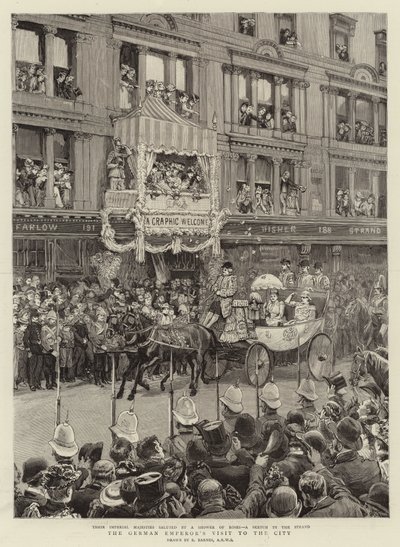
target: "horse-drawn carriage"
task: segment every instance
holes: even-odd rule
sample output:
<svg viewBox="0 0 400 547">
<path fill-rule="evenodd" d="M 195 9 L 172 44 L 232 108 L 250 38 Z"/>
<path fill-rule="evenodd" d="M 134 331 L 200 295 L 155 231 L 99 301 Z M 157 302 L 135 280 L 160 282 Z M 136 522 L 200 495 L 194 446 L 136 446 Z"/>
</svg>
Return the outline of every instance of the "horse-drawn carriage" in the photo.
<svg viewBox="0 0 400 547">
<path fill-rule="evenodd" d="M 329 298 L 329 292 L 313 290 L 311 293 L 312 303 L 315 310 L 315 318 L 301 322 L 294 320 L 294 307 L 289 304 L 285 303 L 285 320 L 278 326 L 255 326 L 253 337 L 241 342 L 233 344 L 227 344 L 220 342 L 216 350 L 218 354 L 218 372 L 215 368 L 215 349 L 205 355 L 205 365 L 204 374 L 206 378 L 214 379 L 223 375 L 230 361 L 243 362 L 248 384 L 261 387 L 273 378 L 278 354 L 297 350 L 298 367 L 300 367 L 300 354 L 305 349 L 309 372 L 315 380 L 320 381 L 332 375 L 334 364 L 334 353 L 332 340 L 324 331 L 325 315 Z M 280 299 L 285 301 L 291 294 L 298 296 L 305 289 L 279 289 Z"/>
</svg>

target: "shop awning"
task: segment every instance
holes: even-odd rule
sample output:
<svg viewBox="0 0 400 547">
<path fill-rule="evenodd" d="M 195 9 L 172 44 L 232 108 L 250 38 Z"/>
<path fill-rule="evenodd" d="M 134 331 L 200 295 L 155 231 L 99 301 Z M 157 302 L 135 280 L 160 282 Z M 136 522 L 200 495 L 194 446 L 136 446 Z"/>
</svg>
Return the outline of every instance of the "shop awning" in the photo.
<svg viewBox="0 0 400 547">
<path fill-rule="evenodd" d="M 160 151 L 193 154 L 200 154 L 215 155 L 217 150 L 217 131 L 202 128 L 190 120 L 183 118 L 164 103 L 162 99 L 147 96 L 142 105 L 125 115 L 115 120 L 115 136 L 120 137 L 123 143 L 132 148 L 139 143 L 146 143 L 149 149 Z"/>
</svg>

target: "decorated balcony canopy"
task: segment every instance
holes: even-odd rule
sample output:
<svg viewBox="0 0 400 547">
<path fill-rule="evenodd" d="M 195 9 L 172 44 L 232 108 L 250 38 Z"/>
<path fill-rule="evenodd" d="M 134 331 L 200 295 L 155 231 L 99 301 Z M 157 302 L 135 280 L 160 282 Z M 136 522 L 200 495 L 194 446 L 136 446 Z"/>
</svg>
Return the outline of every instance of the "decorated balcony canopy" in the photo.
<svg viewBox="0 0 400 547">
<path fill-rule="evenodd" d="M 114 120 L 115 133 L 114 148 L 107 160 L 110 184 L 110 189 L 106 191 L 105 202 L 106 207 L 102 213 L 103 225 L 102 238 L 105 245 L 115 253 L 136 249 L 136 257 L 139 262 L 144 262 L 145 251 L 156 253 L 171 249 L 174 254 L 183 251 L 198 252 L 212 245 L 214 254 L 220 254 L 219 234 L 229 214 L 227 210 L 219 211 L 219 183 L 220 159 L 217 153 L 217 136 L 216 131 L 201 127 L 173 111 L 159 98 L 147 96 L 141 105 L 129 113 Z M 123 244 L 115 242 L 115 233 L 110 223 L 110 214 L 123 212 L 135 225 L 136 237 L 133 241 Z M 154 238 L 168 240 L 164 245 L 154 245 Z"/>
</svg>

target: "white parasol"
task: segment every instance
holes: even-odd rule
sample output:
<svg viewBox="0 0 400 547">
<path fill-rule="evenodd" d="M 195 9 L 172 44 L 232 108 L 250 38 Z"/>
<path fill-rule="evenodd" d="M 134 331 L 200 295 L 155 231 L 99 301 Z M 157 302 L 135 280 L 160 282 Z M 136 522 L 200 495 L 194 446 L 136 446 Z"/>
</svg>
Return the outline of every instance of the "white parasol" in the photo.
<svg viewBox="0 0 400 547">
<path fill-rule="evenodd" d="M 271 274 L 264 274 L 257 277 L 252 284 L 251 289 L 252 291 L 263 290 L 272 289 L 270 288 L 282 289 L 283 287 L 282 282 L 275 276 Z"/>
</svg>

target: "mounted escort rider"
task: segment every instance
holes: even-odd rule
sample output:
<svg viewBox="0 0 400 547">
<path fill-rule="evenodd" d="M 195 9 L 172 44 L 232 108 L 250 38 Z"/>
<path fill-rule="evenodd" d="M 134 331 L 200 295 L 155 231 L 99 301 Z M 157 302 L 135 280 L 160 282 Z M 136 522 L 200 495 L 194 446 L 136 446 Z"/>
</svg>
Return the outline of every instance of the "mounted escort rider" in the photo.
<svg viewBox="0 0 400 547">
<path fill-rule="evenodd" d="M 219 318 L 227 319 L 232 314 L 232 308 L 233 298 L 237 291 L 237 277 L 233 273 L 233 266 L 231 262 L 225 262 L 222 266 L 220 274 L 211 289 L 215 296 L 209 310 L 203 323 L 204 327 L 211 328 Z"/>
</svg>

